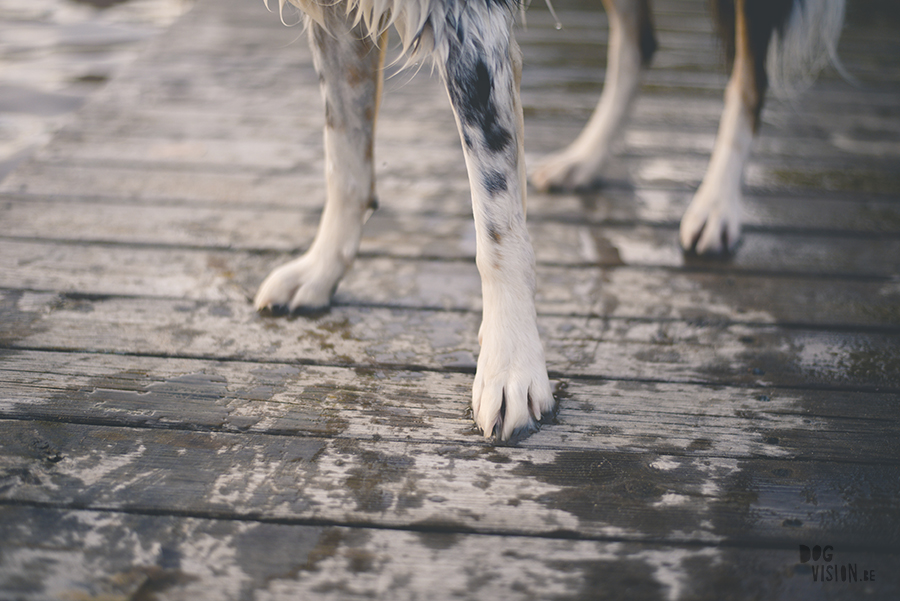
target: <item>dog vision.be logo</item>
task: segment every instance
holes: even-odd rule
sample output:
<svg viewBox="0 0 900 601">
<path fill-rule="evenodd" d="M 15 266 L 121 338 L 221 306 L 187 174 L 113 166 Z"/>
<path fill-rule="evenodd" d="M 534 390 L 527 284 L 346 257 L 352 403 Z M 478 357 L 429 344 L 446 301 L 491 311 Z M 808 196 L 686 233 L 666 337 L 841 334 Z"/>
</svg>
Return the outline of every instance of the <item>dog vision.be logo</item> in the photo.
<svg viewBox="0 0 900 601">
<path fill-rule="evenodd" d="M 844 563 L 834 562 L 834 548 L 830 544 L 823 547 L 817 545 L 811 548 L 805 545 L 799 545 L 800 564 L 806 564 L 812 562 L 810 565 L 814 582 L 844 582 L 848 583 L 859 582 L 875 582 L 875 570 L 860 569 L 856 563 Z"/>
</svg>

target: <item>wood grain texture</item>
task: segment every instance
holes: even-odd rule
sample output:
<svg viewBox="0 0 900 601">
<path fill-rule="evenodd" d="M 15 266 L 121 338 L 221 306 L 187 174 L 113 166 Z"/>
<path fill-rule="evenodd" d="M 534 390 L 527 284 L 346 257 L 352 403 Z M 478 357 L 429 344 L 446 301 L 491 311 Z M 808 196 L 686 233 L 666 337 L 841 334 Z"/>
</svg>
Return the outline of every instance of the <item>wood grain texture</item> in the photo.
<svg viewBox="0 0 900 601">
<path fill-rule="evenodd" d="M 455 124 L 438 80 L 390 68 L 378 133 L 376 166 L 382 207 L 366 226 L 360 257 L 340 287 L 332 310 L 306 317 L 261 318 L 248 302 L 266 272 L 310 243 L 322 204 L 321 111 L 317 81 L 300 27 L 287 28 L 255 2 L 202 0 L 101 91 L 48 146 L 0 183 L 0 599 L 263 600 L 292 599 L 893 599 L 900 596 L 900 183 L 900 23 L 875 0 L 850 11 L 840 50 L 842 61 L 866 86 L 854 89 L 828 71 L 802 101 L 770 99 L 745 183 L 747 232 L 737 255 L 722 261 L 685 256 L 677 247 L 677 222 L 704 170 L 718 121 L 726 75 L 701 0 L 654 1 L 661 48 L 604 187 L 586 194 L 530 195 L 528 218 L 538 264 L 537 310 L 560 413 L 533 436 L 506 447 L 489 444 L 476 431 L 467 410 L 475 364 L 481 303 L 467 180 Z M 573 139 L 597 102 L 606 54 L 605 15 L 591 3 L 556 5 L 564 30 L 537 4 L 517 36 L 526 54 L 523 93 L 529 162 Z M 825 560 L 801 562 L 800 545 L 834 547 L 833 566 L 855 569 L 856 582 L 819 581 Z"/>
</svg>

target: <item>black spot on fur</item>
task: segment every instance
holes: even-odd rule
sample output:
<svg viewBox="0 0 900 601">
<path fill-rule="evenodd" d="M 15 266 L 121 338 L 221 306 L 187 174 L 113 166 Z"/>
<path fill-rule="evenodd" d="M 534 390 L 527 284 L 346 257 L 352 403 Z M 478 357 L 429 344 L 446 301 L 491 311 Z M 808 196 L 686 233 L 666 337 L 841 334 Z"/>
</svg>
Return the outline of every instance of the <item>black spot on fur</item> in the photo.
<svg viewBox="0 0 900 601">
<path fill-rule="evenodd" d="M 462 79 L 462 105 L 463 117 L 466 123 L 474 127 L 480 127 L 484 136 L 484 141 L 488 149 L 495 153 L 503 150 L 510 144 L 511 136 L 509 132 L 498 124 L 496 108 L 492 100 L 493 78 L 485 62 L 480 58 L 475 62 L 474 69 L 467 71 Z"/>
<path fill-rule="evenodd" d="M 464 125 L 481 131 L 484 145 L 491 153 L 498 153 L 508 148 L 512 140 L 512 134 L 498 122 L 498 114 L 493 99 L 493 77 L 489 67 L 484 58 L 484 49 L 475 41 L 463 42 L 466 38 L 464 32 L 458 30 L 456 39 L 450 38 L 448 46 L 448 57 L 446 65 L 447 83 L 450 99 Z M 473 140 L 463 138 L 468 148 L 474 148 Z M 454 23 L 454 29 L 458 29 L 458 25 Z"/>
<path fill-rule="evenodd" d="M 507 191 L 507 179 L 504 173 L 495 170 L 487 173 L 483 176 L 483 183 L 484 187 L 491 197 L 492 197 L 499 193 Z"/>
<path fill-rule="evenodd" d="M 508 147 L 511 141 L 512 137 L 509 131 L 492 123 L 493 127 L 485 127 L 484 130 L 486 144 L 489 150 L 495 153 L 499 153 Z"/>
<path fill-rule="evenodd" d="M 491 108 L 491 93 L 493 85 L 491 74 L 483 60 L 479 59 L 476 63 L 475 68 L 475 78 L 473 82 L 473 90 L 469 93 L 474 92 L 470 97 L 472 101 L 472 109 L 481 113 L 487 113 Z"/>
</svg>

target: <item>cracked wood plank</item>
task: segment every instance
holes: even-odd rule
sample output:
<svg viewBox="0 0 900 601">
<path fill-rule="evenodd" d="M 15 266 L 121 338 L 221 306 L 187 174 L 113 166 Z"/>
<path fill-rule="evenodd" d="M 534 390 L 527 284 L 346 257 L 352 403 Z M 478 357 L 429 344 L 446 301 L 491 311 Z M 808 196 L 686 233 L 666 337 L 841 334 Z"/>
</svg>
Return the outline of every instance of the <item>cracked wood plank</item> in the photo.
<svg viewBox="0 0 900 601">
<path fill-rule="evenodd" d="M 220 601 L 255 599 L 294 601 L 311 595 L 324 599 L 389 599 L 403 601 L 441 597 L 464 599 L 508 598 L 511 592 L 528 599 L 596 600 L 598 594 L 615 595 L 620 590 L 649 601 L 683 598 L 716 598 L 723 589 L 738 588 L 753 598 L 835 599 L 821 583 L 813 584 L 810 566 L 799 565 L 794 548 L 756 549 L 668 546 L 663 544 L 565 540 L 427 531 L 399 531 L 329 526 L 250 522 L 174 516 L 143 516 L 111 512 L 0 506 L 0 536 L 11 544 L 0 549 L 0 582 L 5 590 L 26 601 L 50 598 L 129 599 L 149 594 L 168 599 L 214 598 Z M 899 556 L 852 550 L 837 556 L 875 574 L 877 583 L 856 582 L 855 591 L 896 595 L 900 590 L 892 575 Z M 423 558 L 430 568 L 421 569 Z"/>
<path fill-rule="evenodd" d="M 687 267 L 693 270 L 828 275 L 850 278 L 861 277 L 891 278 L 900 272 L 900 237 L 893 233 L 826 232 L 789 233 L 751 229 L 745 233 L 739 254 L 727 260 L 699 259 L 683 253 L 677 245 L 677 229 L 674 224 L 655 226 L 636 223 L 614 223 L 597 226 L 550 220 L 533 220 L 529 226 L 538 264 L 597 266 Z M 233 246 L 244 250 L 284 251 L 307 245 L 314 235 L 319 213 L 269 210 L 137 206 L 132 209 L 97 202 L 95 216 L 108 219 L 93 223 L 85 220 L 80 202 L 46 207 L 43 215 L 27 226 L 29 211 L 20 209 L 21 202 L 8 202 L 10 221 L 2 230 L 8 235 L 65 241 L 104 242 L 119 244 L 208 247 L 216 249 Z M 392 211 L 379 211 L 369 220 L 361 244 L 360 255 L 455 260 L 471 260 L 474 256 L 474 228 L 471 219 L 434 214 L 405 213 Z M 875 206 L 860 206 L 861 220 L 889 219 L 895 212 L 892 206 L 880 213 Z M 83 214 L 67 220 L 72 211 Z"/>
<path fill-rule="evenodd" d="M 285 363 L 226 362 L 33 351 L 0 353 L 0 416 L 11 419 L 34 419 L 124 427 L 269 433 L 303 436 L 335 436 L 365 440 L 395 440 L 476 444 L 481 440 L 467 413 L 471 374 L 387 369 L 308 366 Z M 671 383 L 609 382 L 573 378 L 557 389 L 561 409 L 551 425 L 520 444 L 564 450 L 616 450 L 701 457 L 758 458 L 889 463 L 899 455 L 895 395 L 885 393 L 838 392 L 770 388 L 715 387 Z"/>
<path fill-rule="evenodd" d="M 474 369 L 480 313 L 468 312 L 339 306 L 317 317 L 290 319 L 257 316 L 246 301 L 205 302 L 167 299 L 62 297 L 56 294 L 0 291 L 4 320 L 0 327 L 0 336 L 10 348 L 57 350 L 91 350 L 96 352 L 285 362 L 299 361 L 333 365 L 412 366 L 429 369 Z M 699 323 L 680 320 L 660 321 L 538 315 L 538 322 L 552 378 L 587 376 L 613 379 L 896 391 L 900 388 L 900 346 L 896 334 L 873 331 L 834 332 L 772 325 Z"/>
<path fill-rule="evenodd" d="M 230 516 L 234 519 L 441 530 L 535 536 L 732 546 L 793 545 L 827 536 L 837 546 L 890 550 L 900 531 L 892 520 L 900 490 L 900 465 L 792 460 L 773 463 L 769 459 L 663 455 L 641 452 L 508 447 L 345 438 L 127 428 L 64 423 L 2 420 L 0 499 L 7 503 L 207 517 Z M 855 496 L 859 508 L 847 508 L 840 491 L 849 472 L 861 489 Z"/>
<path fill-rule="evenodd" d="M 590 316 L 625 319 L 683 320 L 700 322 L 804 325 L 810 327 L 896 330 L 900 325 L 900 286 L 890 279 L 856 277 L 848 279 L 832 276 L 730 273 L 725 286 L 717 272 L 643 267 L 572 267 L 539 264 L 537 268 L 537 309 L 539 314 Z M 0 240 L 0 252 L 8 261 L 0 265 L 0 287 L 87 296 L 126 296 L 211 301 L 238 300 L 252 297 L 262 277 L 278 260 L 267 254 L 150 245 L 64 244 L 17 240 Z M 335 304 L 476 311 L 481 307 L 480 282 L 472 261 L 379 257 L 359 257 L 338 288 Z"/>
<path fill-rule="evenodd" d="M 274 50 L 300 35 L 250 3 L 203 3 L 99 96 L 45 154 L 4 184 L 1 252 L 17 264 L 1 267 L 0 354 L 0 496 L 0 587 L 32 599 L 52 595 L 298 599 L 313 590 L 325 597 L 419 598 L 446 595 L 590 599 L 602 593 L 643 598 L 719 598 L 724 590 L 764 598 L 840 598 L 845 591 L 813 585 L 809 566 L 797 564 L 797 546 L 835 537 L 842 560 L 877 566 L 881 580 L 854 589 L 875 596 L 896 596 L 897 432 L 896 144 L 888 138 L 898 130 L 896 72 L 887 60 L 865 94 L 826 79 L 809 99 L 810 117 L 799 120 L 789 106 L 770 103 L 751 173 L 748 242 L 730 265 L 689 261 L 677 252 L 673 227 L 706 160 L 702 156 L 718 117 L 722 81 L 698 2 L 667 1 L 659 18 L 664 49 L 609 189 L 587 197 L 534 195 L 530 203 L 544 282 L 538 300 L 563 403 L 557 422 L 516 447 L 485 447 L 466 416 L 479 304 L 459 143 L 439 85 L 422 78 L 389 91 L 379 130 L 381 191 L 386 203 L 411 209 L 378 212 L 364 254 L 330 314 L 311 319 L 266 320 L 255 317 L 243 298 L 281 253 L 303 244 L 321 200 L 318 92 L 303 42 Z M 574 10 L 574 35 L 554 33 L 546 14 L 533 10 L 535 27 L 521 35 L 532 66 L 523 85 L 531 148 L 540 153 L 580 126 L 596 98 L 604 38 L 585 44 L 604 16 Z M 878 31 L 841 55 L 856 67 L 877 47 L 894 48 L 896 36 Z M 242 220 L 259 233 L 227 231 Z M 428 153 L 414 139 L 425 132 Z"/>
</svg>

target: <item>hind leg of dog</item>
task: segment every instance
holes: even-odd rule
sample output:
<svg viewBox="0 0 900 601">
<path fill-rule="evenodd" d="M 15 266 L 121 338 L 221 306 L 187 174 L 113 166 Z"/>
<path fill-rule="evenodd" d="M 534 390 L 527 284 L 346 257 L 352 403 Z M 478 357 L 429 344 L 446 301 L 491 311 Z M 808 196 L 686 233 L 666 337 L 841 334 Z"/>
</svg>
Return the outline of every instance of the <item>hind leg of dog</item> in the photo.
<svg viewBox="0 0 900 601">
<path fill-rule="evenodd" d="M 608 15 L 610 32 L 606 80 L 600 100 L 589 121 L 579 136 L 569 147 L 545 159 L 532 173 L 531 181 L 539 190 L 584 188 L 594 184 L 610 156 L 612 145 L 618 137 L 631 112 L 638 90 L 643 70 L 648 66 L 656 47 L 650 15 L 649 0 L 602 0 Z"/>
<path fill-rule="evenodd" d="M 552 411 L 555 403 L 547 374 L 543 350 L 538 332 L 534 299 L 535 289 L 534 256 L 525 223 L 525 183 L 522 110 L 519 98 L 521 55 L 511 33 L 512 18 L 509 10 L 498 3 L 488 3 L 470 11 L 462 11 L 458 23 L 452 23 L 445 46 L 437 50 L 443 61 L 441 67 L 461 135 L 471 188 L 477 241 L 476 261 L 482 281 L 483 319 L 479 334 L 481 346 L 473 390 L 473 410 L 475 421 L 487 437 L 493 436 L 505 440 L 532 429 L 543 414 Z"/>
<path fill-rule="evenodd" d="M 324 8 L 327 30 L 316 23 L 310 23 L 310 40 L 325 107 L 324 139 L 326 172 L 326 202 L 317 233 L 309 249 L 302 256 L 274 270 L 262 284 L 256 296 L 255 305 L 258 310 L 283 310 L 292 311 L 327 307 L 336 287 L 356 256 L 363 224 L 377 206 L 373 165 L 374 126 L 382 84 L 383 44 L 377 44 L 361 29 L 352 30 L 342 6 Z"/>
<path fill-rule="evenodd" d="M 756 3 L 746 0 L 737 0 L 734 4 L 734 65 L 725 93 L 725 103 L 712 155 L 706 173 L 681 222 L 680 229 L 680 241 L 683 248 L 700 254 L 728 252 L 736 246 L 741 233 L 741 187 L 744 169 L 759 122 L 763 101 L 768 84 L 765 69 L 766 54 L 773 29 L 785 16 L 783 11 L 790 9 L 790 2 L 777 11 L 766 8 L 766 3 Z"/>
</svg>

